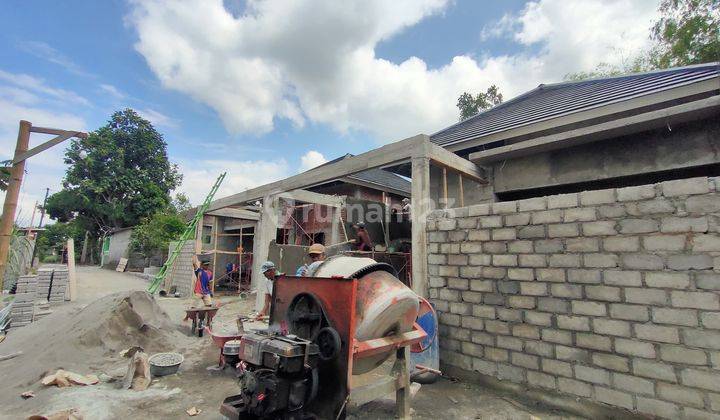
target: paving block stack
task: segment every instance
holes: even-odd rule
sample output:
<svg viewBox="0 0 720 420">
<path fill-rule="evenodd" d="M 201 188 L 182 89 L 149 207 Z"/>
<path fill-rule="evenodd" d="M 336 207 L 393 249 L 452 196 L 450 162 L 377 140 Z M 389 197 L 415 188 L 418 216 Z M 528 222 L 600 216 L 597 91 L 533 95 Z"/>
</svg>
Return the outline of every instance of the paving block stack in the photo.
<svg viewBox="0 0 720 420">
<path fill-rule="evenodd" d="M 25 275 L 18 278 L 16 292 L 11 309 L 12 326 L 17 327 L 24 326 L 32 322 L 34 318 L 34 304 L 38 282 L 37 276 L 29 275 Z"/>
<path fill-rule="evenodd" d="M 42 268 L 38 270 L 38 285 L 36 297 L 37 300 L 46 300 L 52 305 L 56 305 L 64 302 L 68 285 L 68 271 L 66 267 L 51 267 L 49 268 Z"/>
<path fill-rule="evenodd" d="M 663 418 L 720 418 L 720 186 L 716 178 L 701 177 L 662 182 L 658 184 L 582 192 L 479 205 L 437 212 L 428 219 L 428 295 L 439 312 L 441 362 L 495 378 L 562 393 Z"/>
</svg>

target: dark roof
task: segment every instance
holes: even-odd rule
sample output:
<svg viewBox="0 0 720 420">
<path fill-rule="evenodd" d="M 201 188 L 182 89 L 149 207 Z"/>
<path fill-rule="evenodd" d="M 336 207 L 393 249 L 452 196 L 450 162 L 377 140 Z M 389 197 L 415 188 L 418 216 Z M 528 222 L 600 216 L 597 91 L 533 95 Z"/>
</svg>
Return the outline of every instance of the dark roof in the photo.
<svg viewBox="0 0 720 420">
<path fill-rule="evenodd" d="M 720 73 L 720 63 L 705 64 L 606 78 L 591 79 L 582 81 L 540 85 L 536 88 L 490 109 L 437 132 L 431 136 L 431 142 L 445 146 L 538 122 L 603 106 L 718 77 Z"/>
<path fill-rule="evenodd" d="M 349 178 L 368 183 L 375 184 L 381 187 L 389 188 L 400 191 L 409 195 L 411 194 L 411 182 L 405 178 L 391 172 L 378 168 L 374 168 L 347 176 L 344 178 Z M 319 166 L 323 166 L 338 162 L 353 156 L 353 155 L 349 153 L 329 161 Z"/>
</svg>

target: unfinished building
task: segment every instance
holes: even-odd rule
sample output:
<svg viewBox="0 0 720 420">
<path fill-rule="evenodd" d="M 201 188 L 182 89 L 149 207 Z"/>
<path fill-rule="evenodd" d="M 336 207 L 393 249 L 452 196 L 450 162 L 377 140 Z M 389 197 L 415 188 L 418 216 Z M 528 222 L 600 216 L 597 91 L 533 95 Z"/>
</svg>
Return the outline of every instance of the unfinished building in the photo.
<svg viewBox="0 0 720 420">
<path fill-rule="evenodd" d="M 309 190 L 369 170 L 380 170 L 411 178 L 412 289 L 431 300 L 440 314 L 441 360 L 447 370 L 491 382 L 499 379 L 537 397 L 554 394 L 554 401 L 601 405 L 669 418 L 720 416 L 720 227 L 720 172 L 720 78 L 717 63 L 618 77 L 542 86 L 430 136 L 419 135 L 355 156 L 349 156 L 298 175 L 213 201 L 208 216 L 229 212 L 252 212 L 252 216 L 239 216 L 253 232 L 253 284 L 259 280 L 259 265 L 266 259 L 281 227 L 284 202 L 341 208 L 344 204 L 332 191 Z"/>
</svg>

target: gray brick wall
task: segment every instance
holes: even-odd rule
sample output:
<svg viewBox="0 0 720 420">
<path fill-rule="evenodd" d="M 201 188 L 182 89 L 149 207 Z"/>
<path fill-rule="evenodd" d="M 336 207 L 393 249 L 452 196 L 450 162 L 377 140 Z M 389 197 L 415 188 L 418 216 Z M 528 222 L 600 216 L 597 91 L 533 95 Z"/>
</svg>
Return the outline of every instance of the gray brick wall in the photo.
<svg viewBox="0 0 720 420">
<path fill-rule="evenodd" d="M 192 296 L 193 269 L 192 262 L 192 257 L 194 253 L 195 240 L 189 240 L 184 243 L 180 253 L 176 259 L 173 267 L 170 267 L 167 272 L 170 280 L 168 284 L 175 287 L 177 292 L 184 297 Z M 172 253 L 178 242 L 171 242 L 169 246 L 168 256 Z"/>
<path fill-rule="evenodd" d="M 720 418 L 720 182 L 715 178 L 700 177 L 640 186 L 567 194 L 439 211 L 430 215 L 428 226 L 429 297 L 439 310 L 441 360 L 449 365 L 533 387 L 544 388 L 651 415 L 670 418 Z"/>
</svg>

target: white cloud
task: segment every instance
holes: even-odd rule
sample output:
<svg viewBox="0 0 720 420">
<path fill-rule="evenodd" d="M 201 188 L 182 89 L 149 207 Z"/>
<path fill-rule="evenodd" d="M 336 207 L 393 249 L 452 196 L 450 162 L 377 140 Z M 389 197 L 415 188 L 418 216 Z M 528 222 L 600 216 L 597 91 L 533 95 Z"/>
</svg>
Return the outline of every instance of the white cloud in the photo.
<svg viewBox="0 0 720 420">
<path fill-rule="evenodd" d="M 193 205 L 199 205 L 205 198 L 216 179 L 222 171 L 226 171 L 227 175 L 216 194 L 215 199 L 220 198 L 288 177 L 293 174 L 288 169 L 288 163 L 283 159 L 276 161 L 269 161 L 197 160 L 171 159 L 179 163 L 180 170 L 183 175 L 183 181 L 178 190 L 185 193 Z"/>
<path fill-rule="evenodd" d="M 174 128 L 178 127 L 178 121 L 173 118 L 166 115 L 160 112 L 150 108 L 143 109 L 136 109 L 139 115 L 148 120 L 155 126 L 160 126 L 168 128 Z"/>
<path fill-rule="evenodd" d="M 109 84 L 100 84 L 100 90 L 104 93 L 108 94 L 114 98 L 115 99 L 120 100 L 124 99 L 128 96 L 127 95 L 114 86 Z"/>
<path fill-rule="evenodd" d="M 316 0 L 286 1 L 248 1 L 243 13 L 226 11 L 222 0 L 174 2 L 133 0 L 133 10 L 127 19 L 139 32 L 136 47 L 165 87 L 183 92 L 215 109 L 229 131 L 260 133 L 272 131 L 275 118 L 287 118 L 300 127 L 307 121 L 324 123 L 341 132 L 361 130 L 373 133 L 384 141 L 391 141 L 422 132 L 431 133 L 457 120 L 456 98 L 465 90 L 478 91 L 496 83 L 508 98 L 543 83 L 559 81 L 565 73 L 593 69 L 600 61 L 615 62 L 622 58 L 615 48 L 632 54 L 647 44 L 649 27 L 657 6 L 656 0 L 542 0 L 528 3 L 518 15 L 508 15 L 497 25 L 485 29 L 480 37 L 506 36 L 523 46 L 522 52 L 514 55 L 474 57 L 467 55 L 456 56 L 443 66 L 431 69 L 415 56 L 397 64 L 375 56 L 376 45 L 431 15 L 442 12 L 449 2 L 445 0 L 406 1 L 362 0 L 341 2 Z"/>
<path fill-rule="evenodd" d="M 323 164 L 327 162 L 327 160 L 322 153 L 314 150 L 310 150 L 301 157 L 301 165 L 298 172 L 303 172 Z"/>
<path fill-rule="evenodd" d="M 86 122 L 81 116 L 68 112 L 67 100 L 72 99 L 75 105 L 89 103 L 72 92 L 50 86 L 40 79 L 28 75 L 10 73 L 0 70 L 0 160 L 12 159 L 17 138 L 20 120 L 27 120 L 35 125 L 72 130 L 86 130 Z M 26 161 L 25 173 L 16 214 L 16 221 L 23 225 L 30 223 L 34 201 L 42 202 L 46 188 L 51 188 L 51 193 L 59 191 L 66 167 L 63 162 L 64 151 L 69 141 L 53 147 Z M 50 139 L 51 136 L 33 133 L 30 138 L 30 146 L 32 147 Z M 5 193 L 0 191 L 0 201 L 4 201 Z M 39 219 L 39 215 L 36 215 L 35 224 Z"/>
<path fill-rule="evenodd" d="M 38 41 L 23 41 L 17 44 L 22 50 L 36 57 L 43 59 L 60 66 L 69 72 L 79 75 L 89 77 L 94 77 L 94 75 L 85 71 L 76 63 L 72 59 L 46 43 Z"/>
</svg>

